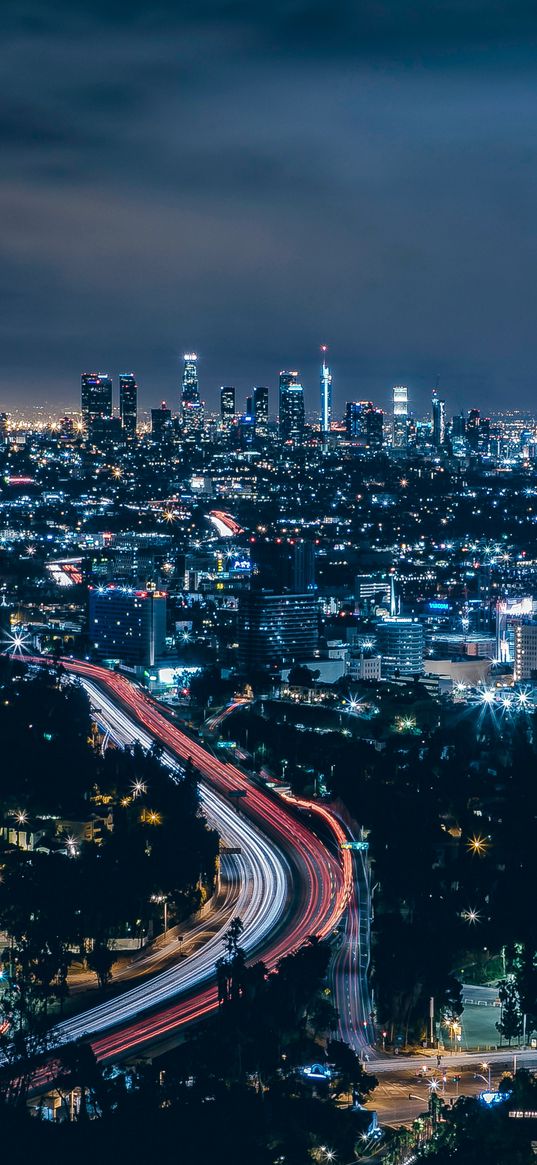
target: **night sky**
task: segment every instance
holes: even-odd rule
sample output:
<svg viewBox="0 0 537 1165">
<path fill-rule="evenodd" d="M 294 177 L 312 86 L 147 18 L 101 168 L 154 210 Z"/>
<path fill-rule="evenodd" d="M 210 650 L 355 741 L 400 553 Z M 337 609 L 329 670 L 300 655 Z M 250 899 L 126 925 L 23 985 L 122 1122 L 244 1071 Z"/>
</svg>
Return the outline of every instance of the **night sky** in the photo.
<svg viewBox="0 0 537 1165">
<path fill-rule="evenodd" d="M 2 159 L 0 409 L 40 402 L 77 407 L 81 369 L 137 372 L 145 407 L 164 397 L 176 408 L 181 353 L 192 348 L 199 352 L 201 394 L 214 406 L 219 384 L 235 384 L 244 394 L 255 382 L 275 387 L 280 367 L 300 368 L 311 408 L 317 407 L 319 343 L 329 344 L 337 409 L 347 399 L 368 397 L 385 406 L 392 383 L 407 383 L 417 411 L 424 408 L 437 375 L 450 412 L 475 404 L 485 410 L 504 405 L 535 408 L 537 364 L 537 9 L 517 0 L 268 0 L 264 7 L 255 0 L 87 4 L 2 0 L 3 59 L 0 127 Z"/>
</svg>

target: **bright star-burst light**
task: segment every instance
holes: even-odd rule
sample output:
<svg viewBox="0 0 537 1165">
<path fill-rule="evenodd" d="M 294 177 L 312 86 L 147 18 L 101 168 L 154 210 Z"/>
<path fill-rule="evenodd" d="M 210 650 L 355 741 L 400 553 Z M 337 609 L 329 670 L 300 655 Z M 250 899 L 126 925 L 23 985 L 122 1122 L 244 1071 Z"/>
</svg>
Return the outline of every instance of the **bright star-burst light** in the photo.
<svg viewBox="0 0 537 1165">
<path fill-rule="evenodd" d="M 3 650 L 3 654 L 13 656 L 21 655 L 30 653 L 31 638 L 30 634 L 19 629 L 12 632 L 5 631 L 4 636 L 4 641 L 5 645 Z"/>
</svg>

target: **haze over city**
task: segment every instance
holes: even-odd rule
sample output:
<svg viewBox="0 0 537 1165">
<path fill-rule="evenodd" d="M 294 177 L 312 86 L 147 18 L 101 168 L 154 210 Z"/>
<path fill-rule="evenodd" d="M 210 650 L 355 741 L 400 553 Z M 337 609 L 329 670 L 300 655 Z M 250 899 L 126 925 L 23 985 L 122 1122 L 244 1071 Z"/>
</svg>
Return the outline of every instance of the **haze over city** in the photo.
<svg viewBox="0 0 537 1165">
<path fill-rule="evenodd" d="M 333 361 L 335 405 L 342 410 L 345 399 L 372 398 L 385 407 L 392 383 L 407 383 L 420 413 L 437 378 L 454 409 L 500 407 L 506 397 L 523 409 L 532 404 L 535 390 L 535 197 L 537 162 L 534 149 L 536 16 L 531 4 L 486 2 L 354 6 L 345 0 L 265 6 L 213 2 L 141 4 L 33 4 L 7 0 L 3 7 L 4 111 L 0 130 L 4 167 L 0 228 L 3 289 L 0 341 L 0 404 L 8 408 L 46 401 L 61 408 L 77 406 L 79 372 L 136 370 L 145 408 L 171 397 L 179 381 L 182 352 L 198 350 L 204 398 L 214 408 L 220 384 L 275 384 L 280 368 L 299 367 L 307 390 L 315 392 L 318 345 L 328 343 Z"/>
</svg>

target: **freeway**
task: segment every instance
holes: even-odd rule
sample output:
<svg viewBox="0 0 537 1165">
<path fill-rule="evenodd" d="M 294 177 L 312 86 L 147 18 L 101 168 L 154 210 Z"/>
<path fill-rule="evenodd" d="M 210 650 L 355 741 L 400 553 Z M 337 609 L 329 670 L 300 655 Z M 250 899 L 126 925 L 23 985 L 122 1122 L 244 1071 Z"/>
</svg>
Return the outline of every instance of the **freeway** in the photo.
<svg viewBox="0 0 537 1165">
<path fill-rule="evenodd" d="M 341 926 L 340 940 L 332 958 L 331 973 L 339 1018 L 338 1038 L 345 1042 L 359 1055 L 372 1055 L 375 1038 L 374 1025 L 371 1018 L 372 1008 L 369 986 L 371 903 L 369 868 L 367 851 L 352 851 L 353 873 L 351 894 L 348 908 Z"/>
<path fill-rule="evenodd" d="M 263 791 L 237 767 L 221 761 L 167 720 L 151 699 L 122 676 L 85 662 L 63 659 L 64 668 L 95 688 L 93 698 L 112 731 L 123 734 L 123 739 L 158 740 L 164 745 L 166 763 L 176 768 L 190 760 L 198 773 L 204 809 L 212 821 L 219 821 L 226 837 L 244 850 L 250 863 L 256 862 L 253 878 L 243 866 L 236 911 L 247 924 L 242 940 L 250 957 L 263 958 L 269 970 L 313 935 L 323 938 L 331 934 L 342 916 L 352 889 L 352 860 L 347 850 L 336 856 L 287 804 Z M 100 1059 L 131 1051 L 209 1013 L 218 1005 L 214 976 L 215 949 L 207 950 L 208 943 L 202 951 L 144 984 L 58 1026 L 58 1033 L 63 1041 L 88 1036 Z M 339 847 L 347 837 L 341 823 L 326 807 L 314 807 Z M 234 796 L 241 794 L 240 811 Z"/>
<path fill-rule="evenodd" d="M 236 810 L 209 788 L 201 788 L 201 802 L 209 822 L 217 828 L 228 846 L 239 849 L 240 853 L 233 856 L 231 882 L 235 900 L 232 914 L 240 917 L 244 926 L 242 941 L 246 952 L 254 950 L 265 934 L 277 927 L 288 899 L 291 869 L 284 856 L 274 853 L 258 830 L 237 814 Z M 183 958 L 183 950 L 178 951 L 178 963 L 150 980 L 59 1025 L 54 1033 L 62 1042 L 101 1032 L 118 1023 L 129 1021 L 144 1011 L 166 1002 L 180 992 L 188 991 L 213 977 L 215 962 L 222 953 L 223 936 L 229 924 L 230 916 L 227 900 L 213 924 L 206 942 L 189 957 Z M 89 680 L 82 681 L 93 705 L 99 709 L 98 716 L 118 743 L 130 745 L 136 738 L 145 749 L 150 747 L 153 739 Z M 163 759 L 177 780 L 177 764 L 170 753 L 165 753 Z M 198 928 L 209 933 L 205 920 Z"/>
</svg>

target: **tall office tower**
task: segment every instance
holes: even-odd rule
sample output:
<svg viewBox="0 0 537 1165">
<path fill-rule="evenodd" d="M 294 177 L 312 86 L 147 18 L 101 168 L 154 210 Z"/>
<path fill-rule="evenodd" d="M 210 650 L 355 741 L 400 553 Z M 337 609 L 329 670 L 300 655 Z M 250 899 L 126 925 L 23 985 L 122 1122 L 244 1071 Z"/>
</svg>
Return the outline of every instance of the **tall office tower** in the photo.
<svg viewBox="0 0 537 1165">
<path fill-rule="evenodd" d="M 408 388 L 405 386 L 394 386 L 392 391 L 393 407 L 393 446 L 396 448 L 403 448 L 407 446 L 408 440 L 408 433 L 407 429 L 408 417 Z"/>
<path fill-rule="evenodd" d="M 253 393 L 253 403 L 254 417 L 256 437 L 263 439 L 267 437 L 268 433 L 269 405 L 269 401 L 268 388 L 264 386 L 255 386 Z"/>
<path fill-rule="evenodd" d="M 378 450 L 382 448 L 383 444 L 383 425 L 384 415 L 382 409 L 377 409 L 372 406 L 366 411 L 366 437 L 367 445 L 370 450 Z"/>
<path fill-rule="evenodd" d="M 327 361 L 327 346 L 321 346 L 322 359 L 320 377 L 320 432 L 324 443 L 330 431 L 332 412 L 332 376 Z"/>
<path fill-rule="evenodd" d="M 480 429 L 480 411 L 477 409 L 471 409 L 469 412 L 466 424 L 466 437 L 468 445 L 473 452 L 478 452 Z"/>
<path fill-rule="evenodd" d="M 489 452 L 490 441 L 491 437 L 490 428 L 490 418 L 480 418 L 479 429 L 479 446 L 482 451 L 486 453 Z"/>
<path fill-rule="evenodd" d="M 515 682 L 530 680 L 535 680 L 537 676 L 537 624 L 531 623 L 525 624 L 517 623 L 515 627 L 515 644 L 514 677 Z"/>
<path fill-rule="evenodd" d="M 121 374 L 119 378 L 120 413 L 121 423 L 127 440 L 132 440 L 136 438 L 137 426 L 137 396 L 138 388 L 134 374 Z"/>
<path fill-rule="evenodd" d="M 362 437 L 365 433 L 365 421 L 364 412 L 368 402 L 348 401 L 345 407 L 345 428 L 347 437 Z"/>
<path fill-rule="evenodd" d="M 239 664 L 249 670 L 256 669 L 265 665 L 277 666 L 283 662 L 291 662 L 302 659 L 312 659 L 318 644 L 318 600 L 313 592 L 305 594 L 275 594 L 271 592 L 253 590 L 239 598 L 238 636 L 239 640 Z"/>
<path fill-rule="evenodd" d="M 293 549 L 292 572 L 292 589 L 294 593 L 304 594 L 315 591 L 315 548 L 313 542 L 309 541 L 295 543 Z"/>
<path fill-rule="evenodd" d="M 463 413 L 453 415 L 451 430 L 453 440 L 459 440 L 464 438 L 466 429 L 466 422 Z"/>
<path fill-rule="evenodd" d="M 382 661 L 381 665 L 383 679 L 390 679 L 400 676 L 412 676 L 422 674 L 424 669 L 424 633 L 422 624 L 410 618 L 388 617 L 377 623 L 377 642 Z"/>
<path fill-rule="evenodd" d="M 220 392 L 221 418 L 222 428 L 226 430 L 230 430 L 234 422 L 236 413 L 235 394 L 235 387 L 231 386 L 222 386 Z"/>
<path fill-rule="evenodd" d="M 432 396 L 432 442 L 435 448 L 440 448 L 445 444 L 446 432 L 446 412 L 445 401 L 439 398 L 435 389 Z"/>
<path fill-rule="evenodd" d="M 197 359 L 197 353 L 185 353 L 184 360 L 181 399 L 181 417 L 183 429 L 187 434 L 201 430 L 203 426 L 203 404 L 200 399 L 198 382 Z"/>
<path fill-rule="evenodd" d="M 8 414 L 4 412 L 0 412 L 0 450 L 7 450 L 9 443 L 9 431 Z"/>
<path fill-rule="evenodd" d="M 279 381 L 279 431 L 281 439 L 299 442 L 303 437 L 305 424 L 304 391 L 299 379 L 298 371 L 287 372 L 281 371 Z"/>
<path fill-rule="evenodd" d="M 171 411 L 167 406 L 165 401 L 162 401 L 160 408 L 151 408 L 151 436 L 154 441 L 161 442 L 172 434 L 172 424 Z"/>
<path fill-rule="evenodd" d="M 89 588 L 89 635 L 97 656 L 102 659 L 118 659 L 135 666 L 153 666 L 165 647 L 167 594 L 154 590 L 137 590 L 117 584 Z"/>
<path fill-rule="evenodd" d="M 346 435 L 350 438 L 360 438 L 369 449 L 381 449 L 383 442 L 383 411 L 375 408 L 372 402 L 364 401 L 357 402 L 347 402 L 345 412 L 345 423 Z"/>
<path fill-rule="evenodd" d="M 96 418 L 112 417 L 112 381 L 108 374 L 83 373 L 81 377 L 81 405 L 82 423 L 87 433 L 91 424 Z"/>
</svg>

